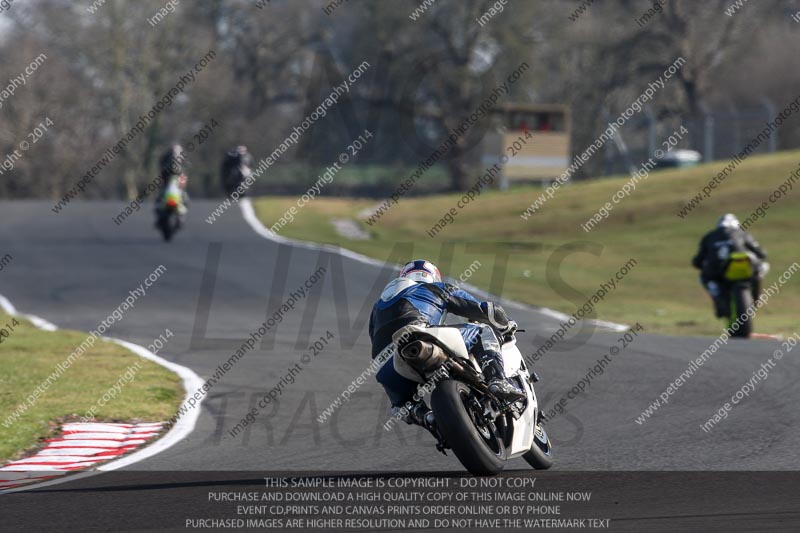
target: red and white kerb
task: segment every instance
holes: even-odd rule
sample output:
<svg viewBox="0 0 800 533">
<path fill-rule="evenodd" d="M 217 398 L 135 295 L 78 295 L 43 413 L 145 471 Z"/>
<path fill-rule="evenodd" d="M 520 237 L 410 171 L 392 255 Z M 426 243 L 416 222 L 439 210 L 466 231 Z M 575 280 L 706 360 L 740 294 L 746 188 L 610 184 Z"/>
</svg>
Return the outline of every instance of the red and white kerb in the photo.
<svg viewBox="0 0 800 533">
<path fill-rule="evenodd" d="M 125 424 L 103 423 L 72 423 L 64 424 L 62 434 L 58 438 L 46 439 L 47 446 L 33 456 L 11 462 L 0 467 L 0 490 L 10 489 L 29 483 L 58 477 L 70 472 L 86 469 L 102 462 L 117 458 L 140 447 L 161 432 L 164 423 L 155 423 Z"/>
</svg>

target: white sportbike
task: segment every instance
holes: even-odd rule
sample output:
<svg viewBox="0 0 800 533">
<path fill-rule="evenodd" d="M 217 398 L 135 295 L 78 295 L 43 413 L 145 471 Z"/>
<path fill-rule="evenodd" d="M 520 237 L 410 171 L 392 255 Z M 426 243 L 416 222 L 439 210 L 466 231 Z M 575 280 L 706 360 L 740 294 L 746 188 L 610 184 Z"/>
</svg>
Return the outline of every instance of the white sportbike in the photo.
<svg viewBox="0 0 800 533">
<path fill-rule="evenodd" d="M 550 440 L 541 424 L 542 417 L 533 386 L 538 379 L 535 373 L 530 373 L 516 344 L 517 327 L 514 323 L 511 329 L 501 340 L 505 373 L 525 395 L 525 399 L 513 402 L 504 401 L 490 392 L 476 357 L 469 353 L 458 328 L 446 326 L 425 327 L 416 325 L 407 326 L 394 333 L 393 338 L 397 350 L 393 364 L 400 375 L 424 385 L 424 389 L 431 390 L 431 406 L 434 416 L 434 428 L 429 428 L 438 441 L 437 449 L 446 455 L 445 449 L 451 449 L 470 473 L 481 476 L 496 475 L 502 471 L 507 460 L 521 456 L 535 469 L 548 469 L 554 461 Z"/>
</svg>

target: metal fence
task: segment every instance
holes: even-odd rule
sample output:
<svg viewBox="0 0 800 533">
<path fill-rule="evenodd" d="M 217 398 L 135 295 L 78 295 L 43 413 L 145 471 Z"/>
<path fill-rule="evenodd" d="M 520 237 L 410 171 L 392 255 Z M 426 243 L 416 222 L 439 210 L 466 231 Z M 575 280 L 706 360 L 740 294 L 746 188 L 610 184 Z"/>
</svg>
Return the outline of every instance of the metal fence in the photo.
<svg viewBox="0 0 800 533">
<path fill-rule="evenodd" d="M 755 108 L 738 108 L 707 110 L 696 116 L 683 117 L 679 116 L 656 117 L 650 108 L 646 108 L 619 130 L 613 142 L 606 143 L 603 173 L 607 175 L 625 173 L 647 161 L 668 137 L 683 126 L 689 131 L 674 149 L 690 149 L 700 153 L 704 162 L 728 159 L 740 153 L 766 126 L 768 121 L 772 121 L 780 110 L 765 98 L 763 105 Z M 762 143 L 753 153 L 770 153 L 778 150 L 781 129 L 775 130 L 767 142 Z M 606 114 L 610 121 L 611 114 Z"/>
</svg>

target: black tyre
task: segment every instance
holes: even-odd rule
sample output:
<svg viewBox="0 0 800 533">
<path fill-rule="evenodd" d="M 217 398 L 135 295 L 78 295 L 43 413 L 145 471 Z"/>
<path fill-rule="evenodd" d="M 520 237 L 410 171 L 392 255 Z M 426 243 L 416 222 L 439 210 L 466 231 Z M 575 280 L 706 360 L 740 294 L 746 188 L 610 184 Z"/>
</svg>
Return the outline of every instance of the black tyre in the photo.
<svg viewBox="0 0 800 533">
<path fill-rule="evenodd" d="M 534 441 L 531 448 L 523 457 L 528 464 L 534 468 L 542 470 L 549 469 L 553 463 L 553 453 L 550 440 L 546 432 L 540 424 L 536 429 L 534 435 Z"/>
<path fill-rule="evenodd" d="M 165 242 L 169 242 L 171 239 L 173 235 L 171 229 L 165 220 L 160 227 L 163 238 Z"/>
<path fill-rule="evenodd" d="M 495 476 L 503 470 L 507 456 L 505 446 L 494 425 L 484 426 L 474 403 L 474 393 L 466 384 L 452 380 L 443 380 L 431 394 L 431 403 L 437 425 L 444 438 L 460 461 L 471 474 L 478 476 Z"/>
<path fill-rule="evenodd" d="M 160 228 L 164 239 L 167 243 L 171 240 L 178 228 L 179 222 L 178 214 L 171 210 L 168 214 L 162 216 L 160 226 Z"/>
<path fill-rule="evenodd" d="M 735 322 L 740 317 L 745 316 L 740 320 L 738 329 L 731 328 L 731 336 L 739 338 L 749 338 L 752 331 L 752 319 L 745 313 L 753 304 L 752 292 L 748 286 L 742 287 L 734 287 L 732 290 L 732 306 L 731 323 Z"/>
</svg>

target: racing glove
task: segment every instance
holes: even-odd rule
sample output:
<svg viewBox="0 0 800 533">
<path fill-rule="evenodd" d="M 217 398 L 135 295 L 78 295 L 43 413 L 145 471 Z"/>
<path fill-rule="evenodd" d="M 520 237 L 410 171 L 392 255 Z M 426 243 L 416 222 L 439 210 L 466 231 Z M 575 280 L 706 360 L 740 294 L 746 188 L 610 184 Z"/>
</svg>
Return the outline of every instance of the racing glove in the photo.
<svg viewBox="0 0 800 533">
<path fill-rule="evenodd" d="M 487 321 L 500 335 L 504 336 L 512 330 L 514 326 L 513 322 L 509 320 L 506 312 L 502 307 L 492 302 L 484 302 L 480 305 L 486 316 Z"/>
</svg>

